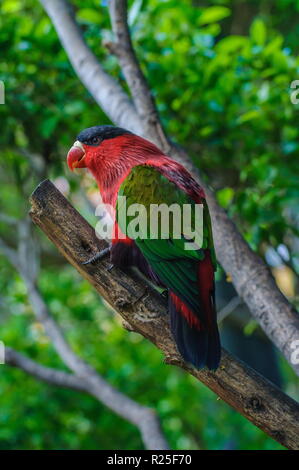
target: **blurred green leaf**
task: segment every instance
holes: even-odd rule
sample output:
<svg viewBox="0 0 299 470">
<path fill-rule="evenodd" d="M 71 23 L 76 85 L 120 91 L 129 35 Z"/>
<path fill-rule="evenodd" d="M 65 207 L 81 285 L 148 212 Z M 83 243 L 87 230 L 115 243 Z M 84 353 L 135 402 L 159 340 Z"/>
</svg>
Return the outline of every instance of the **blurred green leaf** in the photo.
<svg viewBox="0 0 299 470">
<path fill-rule="evenodd" d="M 259 45 L 263 46 L 265 44 L 266 38 L 266 28 L 264 23 L 261 19 L 257 18 L 258 19 L 255 19 L 252 25 L 250 30 L 251 36 L 254 42 Z"/>
<path fill-rule="evenodd" d="M 202 12 L 199 19 L 199 24 L 202 25 L 220 21 L 225 18 L 229 16 L 230 16 L 231 13 L 229 8 L 222 6 L 214 6 L 204 9 Z"/>
<path fill-rule="evenodd" d="M 217 199 L 219 203 L 222 207 L 227 208 L 230 204 L 232 201 L 234 194 L 234 190 L 231 188 L 227 187 L 217 191 Z"/>
</svg>

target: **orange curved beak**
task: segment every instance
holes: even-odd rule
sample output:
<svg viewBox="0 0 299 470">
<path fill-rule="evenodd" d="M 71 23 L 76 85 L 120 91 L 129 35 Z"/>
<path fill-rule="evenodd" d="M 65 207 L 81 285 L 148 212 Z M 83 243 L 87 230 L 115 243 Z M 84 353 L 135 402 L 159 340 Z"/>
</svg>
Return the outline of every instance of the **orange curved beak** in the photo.
<svg viewBox="0 0 299 470">
<path fill-rule="evenodd" d="M 67 163 L 71 171 L 72 171 L 76 168 L 85 168 L 86 166 L 84 159 L 85 161 L 85 151 L 83 146 L 80 141 L 76 141 L 73 145 L 69 151 L 67 155 Z"/>
</svg>

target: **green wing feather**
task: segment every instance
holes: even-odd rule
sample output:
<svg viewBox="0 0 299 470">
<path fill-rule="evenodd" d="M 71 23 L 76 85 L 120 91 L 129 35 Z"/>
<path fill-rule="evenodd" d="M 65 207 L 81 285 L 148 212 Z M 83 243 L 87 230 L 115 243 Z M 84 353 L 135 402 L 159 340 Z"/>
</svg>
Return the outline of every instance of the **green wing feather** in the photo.
<svg viewBox="0 0 299 470">
<path fill-rule="evenodd" d="M 150 238 L 149 220 L 152 214 L 151 209 L 152 205 L 166 204 L 170 206 L 176 203 L 182 211 L 184 204 L 189 204 L 191 208 L 191 225 L 195 224 L 195 202 L 182 190 L 162 174 L 156 168 L 146 165 L 139 165 L 133 168 L 122 184 L 119 190 L 116 211 L 116 220 L 122 231 L 130 238 L 134 238 L 135 242 L 148 262 L 164 284 L 189 305 L 193 311 L 199 311 L 199 297 L 197 271 L 198 262 L 204 258 L 204 249 L 210 249 L 213 262 L 216 267 L 211 228 L 211 223 L 207 204 L 203 201 L 203 223 L 202 246 L 186 250 L 186 243 L 190 242 L 190 238 L 184 236 L 182 225 L 181 238 L 174 238 L 175 220 L 170 218 L 169 234 L 165 234 L 159 223 L 157 239 Z M 144 206 L 146 210 L 146 222 L 139 232 L 140 236 L 136 237 L 131 236 L 130 224 L 137 215 L 124 216 L 125 200 L 126 202 L 126 210 L 133 209 L 135 204 Z"/>
</svg>

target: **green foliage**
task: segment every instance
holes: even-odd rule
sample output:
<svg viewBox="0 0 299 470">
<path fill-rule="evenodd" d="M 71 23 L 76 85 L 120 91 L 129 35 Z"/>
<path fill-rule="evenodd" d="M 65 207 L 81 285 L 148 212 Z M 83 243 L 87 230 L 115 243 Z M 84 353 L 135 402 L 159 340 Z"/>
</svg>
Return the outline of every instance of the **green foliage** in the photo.
<svg viewBox="0 0 299 470">
<path fill-rule="evenodd" d="M 161 354 L 155 347 L 135 333 L 128 334 L 122 327 L 120 321 L 101 303 L 100 299 L 87 282 L 83 282 L 70 266 L 62 270 L 44 268 L 40 281 L 40 286 L 45 299 L 54 316 L 59 322 L 74 349 L 101 372 L 109 382 L 139 402 L 155 408 L 161 418 L 164 430 L 174 448 L 204 448 L 217 449 L 231 446 L 238 448 L 281 448 L 238 414 L 192 377 L 163 363 Z M 142 449 L 140 436 L 134 427 L 116 416 L 93 399 L 77 392 L 55 388 L 38 382 L 20 371 L 6 368 L 0 379 L 1 402 L 0 429 L 0 448 L 47 449 L 59 448 L 74 449 Z M 63 365 L 58 358 L 39 324 L 35 323 L 30 307 L 27 302 L 23 283 L 15 276 L 7 282 L 0 281 L 1 292 L 10 300 L 6 310 L 8 321 L 2 318 L 1 339 L 46 365 L 63 369 Z"/>
<path fill-rule="evenodd" d="M 276 1 L 273 15 L 268 13 L 264 2 L 252 2 L 255 7 L 261 3 L 261 10 L 253 14 L 248 33 L 240 35 L 230 34 L 229 26 L 235 17 L 236 1 L 218 0 L 205 7 L 197 7 L 191 0 L 175 1 L 134 0 L 130 4 L 129 20 L 138 54 L 146 71 L 161 114 L 168 131 L 189 150 L 216 190 L 219 202 L 234 218 L 243 234 L 256 250 L 263 254 L 263 247 L 283 243 L 289 246 L 292 260 L 296 255 L 288 244 L 296 229 L 294 219 L 290 215 L 298 206 L 298 107 L 290 102 L 290 82 L 298 77 L 298 59 L 296 55 L 298 22 L 286 31 L 280 28 L 280 21 L 292 20 L 293 10 L 298 12 L 298 2 L 287 0 Z M 0 38 L 1 52 L 0 78 L 6 85 L 6 105 L 1 105 L 0 210 L 18 218 L 28 211 L 28 195 L 42 178 L 67 176 L 76 206 L 90 217 L 78 188 L 79 178 L 66 172 L 65 155 L 79 130 L 92 125 L 109 122 L 78 80 L 48 18 L 36 1 L 2 0 L 0 8 Z M 135 334 L 124 331 L 119 321 L 93 291 L 58 255 L 45 238 L 38 235 L 43 251 L 40 287 L 49 308 L 65 332 L 74 349 L 114 385 L 139 402 L 156 409 L 162 421 L 163 428 L 173 448 L 196 448 L 279 449 L 278 445 L 221 401 L 211 392 L 188 375 L 164 364 L 159 350 Z M 1 399 L 0 428 L 0 449 L 104 448 L 140 449 L 143 445 L 135 428 L 86 395 L 42 384 L 20 371 L 1 365 L 0 387 Z M 0 304 L 1 340 L 46 365 L 65 369 L 40 326 L 34 319 L 24 285 L 4 256 L 0 256 Z M 100 42 L 111 34 L 106 2 L 74 0 L 75 11 L 88 43 L 102 61 L 107 71 L 123 83 L 123 78 L 114 57 L 106 56 Z M 0 234 L 11 247 L 16 245 L 16 229 L 0 221 Z M 295 393 L 294 377 L 284 362 L 283 373 L 288 392 Z M 246 333 L 253 329 L 250 323 Z"/>
<path fill-rule="evenodd" d="M 188 8 L 189 2 L 174 3 L 168 2 L 157 3 L 148 1 L 134 32 L 141 60 L 149 64 L 148 70 L 150 81 L 158 100 L 160 110 L 170 132 L 193 153 L 195 162 L 209 175 L 211 183 L 221 191 L 228 185 L 234 189 L 234 202 L 227 207 L 254 248 L 259 249 L 262 243 L 266 241 L 276 246 L 284 241 L 287 225 L 289 234 L 292 229 L 292 222 L 286 218 L 286 207 L 296 207 L 299 196 L 297 180 L 299 168 L 298 151 L 298 138 L 299 110 L 290 100 L 290 82 L 298 76 L 299 64 L 297 57 L 292 55 L 290 49 L 284 47 L 284 39 L 278 32 L 267 27 L 266 21 L 258 16 L 252 23 L 249 36 L 228 35 L 222 38 L 219 24 L 199 25 L 202 17 L 198 8 Z M 213 19 L 214 6 L 206 9 L 204 14 Z"/>
</svg>

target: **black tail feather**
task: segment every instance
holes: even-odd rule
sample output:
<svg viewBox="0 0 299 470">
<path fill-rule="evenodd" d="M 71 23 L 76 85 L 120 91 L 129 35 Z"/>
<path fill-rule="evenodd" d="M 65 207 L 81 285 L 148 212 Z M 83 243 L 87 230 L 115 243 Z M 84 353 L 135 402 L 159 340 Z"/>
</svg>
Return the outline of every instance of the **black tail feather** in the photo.
<svg viewBox="0 0 299 470">
<path fill-rule="evenodd" d="M 169 294 L 169 308 L 171 324 L 171 329 L 179 351 L 185 361 L 190 363 L 198 369 L 200 369 L 206 366 L 209 370 L 215 370 L 218 368 L 221 356 L 221 349 L 219 333 L 216 321 L 212 330 L 198 330 L 195 326 L 191 327 L 186 318 L 179 312 L 177 310 Z"/>
</svg>

